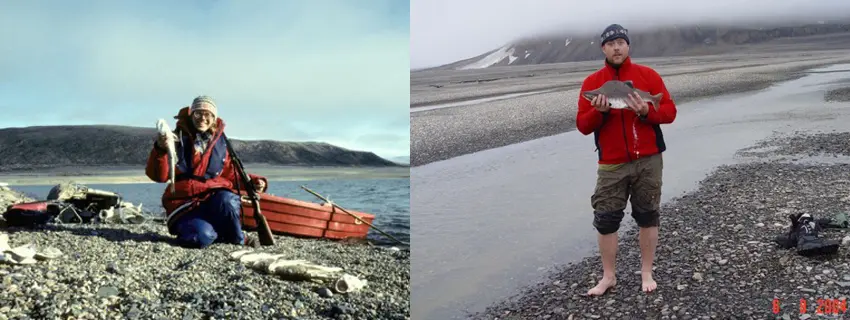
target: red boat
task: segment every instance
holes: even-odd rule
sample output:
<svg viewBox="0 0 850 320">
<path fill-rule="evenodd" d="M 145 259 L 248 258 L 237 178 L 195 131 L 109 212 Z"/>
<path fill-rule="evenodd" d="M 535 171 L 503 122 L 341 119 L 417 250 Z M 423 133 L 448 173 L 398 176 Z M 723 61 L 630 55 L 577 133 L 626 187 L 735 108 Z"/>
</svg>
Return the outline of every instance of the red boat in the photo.
<svg viewBox="0 0 850 320">
<path fill-rule="evenodd" d="M 272 233 L 318 238 L 323 238 L 339 240 L 349 238 L 365 239 L 370 227 L 333 206 L 275 196 L 263 193 L 260 197 L 260 208 L 268 223 Z M 256 230 L 256 223 L 253 216 L 254 212 L 252 204 L 248 198 L 243 196 L 242 207 L 242 219 L 243 229 L 250 230 Z M 350 213 L 371 224 L 375 217 L 371 214 L 345 209 Z"/>
</svg>

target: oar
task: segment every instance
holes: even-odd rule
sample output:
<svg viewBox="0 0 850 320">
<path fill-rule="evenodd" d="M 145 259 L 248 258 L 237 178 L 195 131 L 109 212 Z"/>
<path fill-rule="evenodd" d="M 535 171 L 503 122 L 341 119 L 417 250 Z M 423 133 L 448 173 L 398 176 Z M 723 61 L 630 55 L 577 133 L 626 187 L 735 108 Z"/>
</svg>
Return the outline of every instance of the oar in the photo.
<svg viewBox="0 0 850 320">
<path fill-rule="evenodd" d="M 336 208 L 349 215 L 355 219 L 361 222 L 378 231 L 385 236 L 395 241 L 400 244 L 409 245 L 409 244 L 403 242 L 397 239 L 391 235 L 381 230 L 368 222 L 365 221 L 356 215 L 349 212 L 335 203 L 331 202 L 326 198 L 311 190 L 305 186 L 302 185 L 301 188 L 317 197 L 318 198 L 330 204 Z"/>
</svg>

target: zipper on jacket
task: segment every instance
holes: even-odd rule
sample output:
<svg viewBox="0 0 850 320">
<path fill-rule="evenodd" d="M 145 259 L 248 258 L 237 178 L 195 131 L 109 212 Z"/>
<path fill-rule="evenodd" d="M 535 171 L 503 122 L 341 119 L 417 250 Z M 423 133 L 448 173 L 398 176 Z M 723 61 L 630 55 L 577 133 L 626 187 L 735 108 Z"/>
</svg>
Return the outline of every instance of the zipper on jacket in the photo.
<svg viewBox="0 0 850 320">
<path fill-rule="evenodd" d="M 630 163 L 632 160 L 631 155 L 628 146 L 628 142 L 626 130 L 626 126 L 624 118 L 625 111 L 624 113 L 621 109 L 620 115 L 621 113 L 622 133 L 623 131 L 624 144 L 626 152 L 627 157 Z M 618 68 L 616 69 L 615 70 L 615 80 L 619 80 L 619 68 Z"/>
</svg>

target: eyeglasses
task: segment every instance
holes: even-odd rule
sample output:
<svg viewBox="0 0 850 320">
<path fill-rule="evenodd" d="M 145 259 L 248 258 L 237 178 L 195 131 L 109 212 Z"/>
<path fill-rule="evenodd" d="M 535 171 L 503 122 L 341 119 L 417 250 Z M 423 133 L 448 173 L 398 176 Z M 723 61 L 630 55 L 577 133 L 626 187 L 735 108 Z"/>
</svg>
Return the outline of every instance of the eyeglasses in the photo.
<svg viewBox="0 0 850 320">
<path fill-rule="evenodd" d="M 192 113 L 192 117 L 197 118 L 195 119 L 208 118 L 214 118 L 214 115 L 210 112 L 202 110 L 197 110 L 193 112 Z"/>
</svg>

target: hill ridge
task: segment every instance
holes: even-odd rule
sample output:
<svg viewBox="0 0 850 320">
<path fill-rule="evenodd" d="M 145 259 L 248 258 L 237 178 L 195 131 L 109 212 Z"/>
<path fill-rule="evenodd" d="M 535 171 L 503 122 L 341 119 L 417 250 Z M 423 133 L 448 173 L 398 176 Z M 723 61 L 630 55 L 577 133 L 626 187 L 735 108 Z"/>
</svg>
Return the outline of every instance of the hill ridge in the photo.
<svg viewBox="0 0 850 320">
<path fill-rule="evenodd" d="M 632 44 L 630 54 L 634 57 L 655 57 L 710 54 L 731 52 L 749 46 L 790 38 L 815 37 L 827 37 L 839 33 L 850 34 L 850 18 L 845 21 L 840 20 L 793 24 L 749 25 L 694 24 L 690 25 L 674 24 L 651 28 L 637 28 L 629 32 Z M 464 59 L 425 70 L 460 70 L 521 65 L 530 65 L 597 60 L 601 60 L 603 56 L 598 43 L 598 35 L 587 32 L 571 34 L 550 32 L 545 35 L 525 36 L 471 58 Z"/>
<path fill-rule="evenodd" d="M 154 142 L 156 130 L 152 128 L 116 125 L 58 125 L 54 126 L 37 126 L 6 128 L 0 129 L 0 171 L 19 170 L 23 171 L 73 166 L 144 166 Z M 393 167 L 402 165 L 383 158 L 371 152 L 352 150 L 319 141 L 294 142 L 270 140 L 243 140 L 230 138 L 234 149 L 244 163 L 298 166 L 342 166 Z"/>
</svg>

